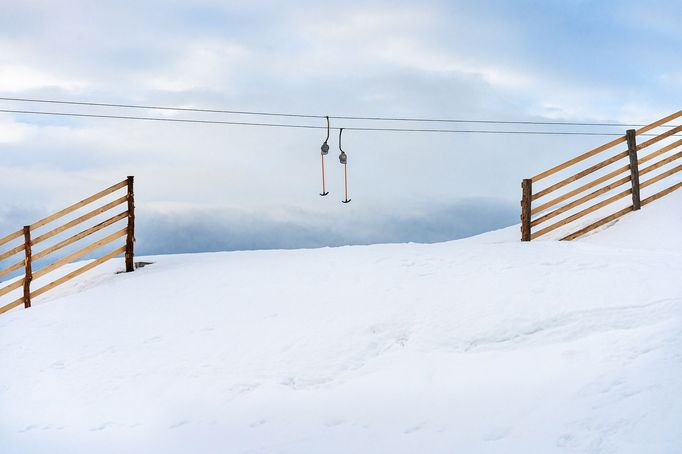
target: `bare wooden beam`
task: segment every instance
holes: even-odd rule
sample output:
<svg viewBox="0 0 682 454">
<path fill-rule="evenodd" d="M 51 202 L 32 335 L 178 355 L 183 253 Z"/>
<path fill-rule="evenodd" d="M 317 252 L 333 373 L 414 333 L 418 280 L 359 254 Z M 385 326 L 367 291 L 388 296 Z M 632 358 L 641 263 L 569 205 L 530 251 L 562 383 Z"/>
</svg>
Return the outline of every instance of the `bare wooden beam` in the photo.
<svg viewBox="0 0 682 454">
<path fill-rule="evenodd" d="M 126 268 L 126 272 L 130 272 L 134 271 L 134 243 L 135 239 L 134 235 L 135 227 L 135 216 L 134 193 L 134 176 L 127 176 L 127 197 L 128 211 L 127 209 L 128 218 L 126 242 L 125 260 Z"/>
<path fill-rule="evenodd" d="M 2 238 L 0 238 L 0 245 L 2 245 L 14 239 L 20 238 L 23 234 L 23 230 L 19 230 L 9 234 Z"/>
<path fill-rule="evenodd" d="M 607 174 L 581 186 L 545 203 L 537 206 L 532 209 L 532 215 L 543 211 L 551 207 L 572 197 L 613 178 L 624 172 L 629 171 L 629 165 L 625 165 Z"/>
<path fill-rule="evenodd" d="M 576 207 L 609 191 L 630 181 L 630 177 L 629 175 L 610 184 L 590 193 L 572 202 L 554 210 L 536 219 L 531 222 L 531 227 L 535 227 L 535 226 L 569 210 Z"/>
<path fill-rule="evenodd" d="M 20 244 L 14 248 L 2 254 L 0 254 L 0 261 L 4 260 L 24 250 L 24 244 Z"/>
<path fill-rule="evenodd" d="M 561 238 L 562 241 L 575 239 L 591 231 L 628 213 L 632 212 L 632 205 L 621 210 L 581 229 L 565 237 Z"/>
<path fill-rule="evenodd" d="M 539 181 L 577 163 L 585 160 L 619 144 L 626 142 L 626 137 L 622 136 L 563 163 L 538 174 L 531 179 L 535 182 Z M 665 117 L 641 128 L 636 131 L 636 135 L 642 134 L 682 116 L 682 110 Z M 647 146 L 673 134 L 679 131 L 682 126 L 670 130 L 662 137 L 654 141 L 653 138 L 648 145 L 645 141 L 641 147 Z"/>
<path fill-rule="evenodd" d="M 639 158 L 639 164 L 642 164 L 656 157 L 682 145 L 682 138 L 653 152 L 645 156 Z"/>
<path fill-rule="evenodd" d="M 647 132 L 655 128 L 663 125 L 681 116 L 682 116 L 682 110 L 677 112 L 663 118 L 641 128 L 636 131 L 637 135 Z"/>
<path fill-rule="evenodd" d="M 642 205 L 645 205 L 667 195 L 676 190 L 682 187 L 682 182 L 680 182 L 676 184 L 651 196 L 646 198 L 642 200 Z"/>
<path fill-rule="evenodd" d="M 120 254 L 125 252 L 126 246 L 122 246 L 107 254 L 71 272 L 48 284 L 32 292 L 30 296 L 36 297 L 59 285 L 60 285 L 81 274 L 115 257 Z"/>
<path fill-rule="evenodd" d="M 21 287 L 22 287 L 24 278 L 21 278 L 0 289 L 0 296 L 2 296 L 12 291 Z"/>
<path fill-rule="evenodd" d="M 667 158 L 657 162 L 640 170 L 640 176 L 648 173 L 661 167 L 682 157 L 682 151 L 672 155 Z"/>
<path fill-rule="evenodd" d="M 531 241 L 531 214 L 532 192 L 532 179 L 523 179 L 522 184 L 521 216 L 521 241 Z"/>
<path fill-rule="evenodd" d="M 603 161 L 558 182 L 533 195 L 533 200 L 536 200 L 541 197 L 554 191 L 571 183 L 588 175 L 621 159 L 628 157 L 628 152 L 624 151 L 615 155 L 608 159 Z"/>
<path fill-rule="evenodd" d="M 632 189 L 628 189 L 598 203 L 580 211 L 536 232 L 532 236 L 533 239 L 550 232 L 562 226 L 570 223 L 584 216 L 610 204 L 617 200 L 618 200 L 631 194 Z"/>
<path fill-rule="evenodd" d="M 536 182 L 556 173 L 577 163 L 585 160 L 619 144 L 625 142 L 625 136 L 613 140 L 605 144 L 591 150 L 581 155 L 545 171 L 537 175 L 532 178 L 533 182 Z"/>
<path fill-rule="evenodd" d="M 64 231 L 96 216 L 103 213 L 108 210 L 127 201 L 127 196 L 123 196 L 83 215 L 61 226 L 47 232 L 33 239 L 31 244 L 35 245 Z"/>
<path fill-rule="evenodd" d="M 23 295 L 22 297 L 4 306 L 0 307 L 0 314 L 4 313 L 22 304 L 24 300 Z"/>
<path fill-rule="evenodd" d="M 645 148 L 666 138 L 671 136 L 678 132 L 682 131 L 682 125 L 674 128 L 670 129 L 663 133 L 638 145 L 638 150 Z"/>
<path fill-rule="evenodd" d="M 640 197 L 640 190 L 639 173 L 637 153 L 636 132 L 634 129 L 626 130 L 626 138 L 628 146 L 628 155 L 629 155 L 632 192 L 633 210 L 638 210 L 641 208 Z"/>
<path fill-rule="evenodd" d="M 54 245 L 33 255 L 33 261 L 37 261 L 52 253 L 69 245 L 94 233 L 127 217 L 127 212 L 123 212 L 81 232 Z"/>
<path fill-rule="evenodd" d="M 678 172 L 682 171 L 682 165 L 679 165 L 674 168 L 660 174 L 640 184 L 640 188 L 646 187 L 664 179 Z"/>
<path fill-rule="evenodd" d="M 0 277 L 1 277 L 10 273 L 18 270 L 24 267 L 24 259 L 21 259 L 20 261 L 2 270 L 0 270 Z M 22 250 L 24 249 L 24 245 L 22 243 Z"/>
<path fill-rule="evenodd" d="M 30 286 L 32 279 L 32 260 L 31 237 L 31 230 L 30 226 L 23 226 L 25 253 L 25 273 L 23 285 L 23 299 L 25 308 L 31 307 Z"/>
<path fill-rule="evenodd" d="M 629 206 L 617 212 L 564 237 L 562 240 L 572 240 L 581 236 L 626 214 L 633 211 L 633 207 Z M 641 200 L 641 205 L 645 205 L 666 195 L 682 187 L 682 181 L 674 185 L 651 196 Z M 649 180 L 640 184 L 640 188 L 648 186 L 657 182 L 677 172 L 682 171 L 682 164 Z M 645 173 L 645 170 L 649 169 L 654 166 L 651 166 L 646 169 L 643 169 L 641 173 Z"/>
<path fill-rule="evenodd" d="M 125 236 L 128 228 L 124 228 L 109 235 L 95 242 L 80 250 L 66 256 L 50 265 L 40 269 L 33 274 L 34 279 L 37 279 L 62 266 L 72 261 L 84 256 L 98 248 L 110 243 L 116 239 Z"/>
<path fill-rule="evenodd" d="M 112 186 L 74 204 L 60 211 L 38 221 L 30 225 L 32 229 L 36 229 L 57 219 L 105 196 L 127 186 L 127 181 L 124 180 Z"/>
</svg>

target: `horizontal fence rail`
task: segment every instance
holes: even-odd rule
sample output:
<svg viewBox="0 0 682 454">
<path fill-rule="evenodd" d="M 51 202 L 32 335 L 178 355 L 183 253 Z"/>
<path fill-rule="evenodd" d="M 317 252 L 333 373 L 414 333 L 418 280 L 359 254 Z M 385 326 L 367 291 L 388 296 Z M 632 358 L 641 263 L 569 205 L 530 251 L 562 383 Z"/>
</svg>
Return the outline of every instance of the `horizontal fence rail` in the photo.
<svg viewBox="0 0 682 454">
<path fill-rule="evenodd" d="M 672 127 L 638 144 L 637 137 L 682 117 L 682 110 L 636 130 L 627 130 L 626 134 L 567 161 L 522 181 L 521 218 L 521 241 L 530 241 L 557 230 L 560 240 L 571 240 L 579 237 L 651 202 L 671 193 L 682 186 L 682 182 L 678 182 L 650 196 L 641 198 L 640 191 L 682 171 L 682 165 L 678 165 L 653 176 L 648 175 L 672 164 L 682 157 L 682 139 L 675 140 L 651 152 L 655 145 L 673 139 L 682 129 L 682 125 Z M 631 204 L 597 220 L 585 218 L 592 213 L 598 214 L 612 204 L 626 198 L 631 199 Z M 546 179 L 553 179 L 544 187 L 536 191 L 537 184 Z M 585 167 L 587 161 L 597 159 L 603 154 L 607 156 L 595 163 L 591 162 Z M 588 225 L 578 225 L 580 220 L 589 220 Z M 641 177 L 648 177 L 643 182 Z"/>
<path fill-rule="evenodd" d="M 124 254 L 126 272 L 134 271 L 134 193 L 133 189 L 134 177 L 129 178 L 21 229 L 0 238 L 0 248 L 6 248 L 6 244 L 22 238 L 22 243 L 0 253 L 0 262 L 24 253 L 18 261 L 0 270 L 0 278 L 23 269 L 23 275 L 15 278 L 9 283 L 0 282 L 0 298 L 23 287 L 23 296 L 0 307 L 0 314 L 23 304 L 25 308 L 30 307 L 32 299 L 119 255 Z M 56 279 L 36 289 L 31 290 L 31 283 L 36 280 L 123 237 L 125 237 L 125 244 Z M 123 220 L 127 220 L 125 227 L 119 229 L 46 265 L 36 266 L 38 262 L 98 232 Z M 33 247 L 124 204 L 125 210 L 66 238 L 36 252 Z M 38 235 L 34 235 L 35 231 L 62 218 L 121 190 L 125 190 L 125 194 Z"/>
</svg>

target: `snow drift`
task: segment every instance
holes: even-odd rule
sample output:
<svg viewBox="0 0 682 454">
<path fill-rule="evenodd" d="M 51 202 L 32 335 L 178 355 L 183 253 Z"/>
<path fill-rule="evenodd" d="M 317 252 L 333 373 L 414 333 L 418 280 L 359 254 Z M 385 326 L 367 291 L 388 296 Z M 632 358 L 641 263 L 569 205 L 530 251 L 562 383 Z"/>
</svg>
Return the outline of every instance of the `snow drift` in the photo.
<svg viewBox="0 0 682 454">
<path fill-rule="evenodd" d="M 150 257 L 154 264 L 130 274 L 114 274 L 123 264 L 116 260 L 36 302 L 32 310 L 17 310 L 0 317 L 0 451 L 4 453 L 48 452 L 213 452 L 344 453 L 355 452 L 546 453 L 550 452 L 633 453 L 682 452 L 682 190 L 579 241 L 519 243 L 517 227 L 449 243 L 379 245 L 308 250 L 236 252 Z"/>
</svg>

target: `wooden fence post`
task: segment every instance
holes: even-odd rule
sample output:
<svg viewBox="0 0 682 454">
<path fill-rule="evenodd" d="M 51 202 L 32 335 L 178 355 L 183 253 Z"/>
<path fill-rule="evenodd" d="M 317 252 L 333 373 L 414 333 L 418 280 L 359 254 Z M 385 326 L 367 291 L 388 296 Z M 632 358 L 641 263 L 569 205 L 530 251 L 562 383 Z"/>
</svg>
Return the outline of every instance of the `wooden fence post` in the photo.
<svg viewBox="0 0 682 454">
<path fill-rule="evenodd" d="M 639 173 L 636 138 L 636 132 L 634 129 L 626 130 L 626 136 L 628 147 L 628 151 L 630 163 L 632 190 L 633 210 L 638 210 L 641 208 L 640 191 Z"/>
<path fill-rule="evenodd" d="M 23 229 L 25 257 L 25 274 L 23 288 L 23 299 L 25 308 L 31 307 L 30 290 L 30 284 L 32 280 L 32 254 L 31 241 L 30 226 L 24 226 Z"/>
<path fill-rule="evenodd" d="M 134 271 L 134 243 L 135 239 L 134 232 L 135 228 L 134 195 L 134 190 L 133 186 L 134 180 L 134 176 L 127 176 L 127 192 L 128 214 L 128 220 L 126 242 L 125 258 L 126 272 L 130 272 Z"/>
<path fill-rule="evenodd" d="M 521 216 L 521 229 L 522 241 L 531 241 L 531 212 L 532 190 L 532 179 L 523 179 L 522 184 Z"/>
</svg>

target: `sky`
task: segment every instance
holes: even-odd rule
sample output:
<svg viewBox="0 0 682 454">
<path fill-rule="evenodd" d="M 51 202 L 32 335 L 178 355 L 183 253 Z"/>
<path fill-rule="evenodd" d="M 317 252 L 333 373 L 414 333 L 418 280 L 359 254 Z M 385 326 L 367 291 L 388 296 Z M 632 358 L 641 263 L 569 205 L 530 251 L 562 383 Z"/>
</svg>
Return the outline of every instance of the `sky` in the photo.
<svg viewBox="0 0 682 454">
<path fill-rule="evenodd" d="M 682 43 L 682 10 L 674 2 L 610 1 L 428 1 L 416 2 L 328 1 L 324 2 L 224 1 L 0 1 L 0 96 L 330 115 L 333 127 L 396 126 L 334 119 L 335 115 L 648 123 L 681 108 L 682 63 L 677 57 Z M 343 146 L 348 155 L 350 204 L 343 204 L 343 170 L 338 161 L 337 131 L 332 131 L 327 168 L 328 197 L 320 197 L 320 147 L 326 131 L 317 130 L 50 117 L 0 113 L 0 228 L 7 233 L 131 175 L 136 176 L 137 251 L 144 254 L 245 249 L 311 247 L 407 241 L 428 242 L 454 239 L 518 223 L 521 180 L 610 139 L 605 137 L 456 134 L 344 131 Z M 92 108 L 86 112 L 253 122 L 258 117 Z M 0 109 L 56 110 L 85 113 L 85 108 L 0 101 Z M 618 128 L 572 126 L 561 130 L 623 132 Z M 309 119 L 296 122 L 324 127 L 324 120 Z M 446 125 L 474 129 L 481 125 Z M 399 126 L 420 127 L 424 124 L 406 123 Z"/>
</svg>

